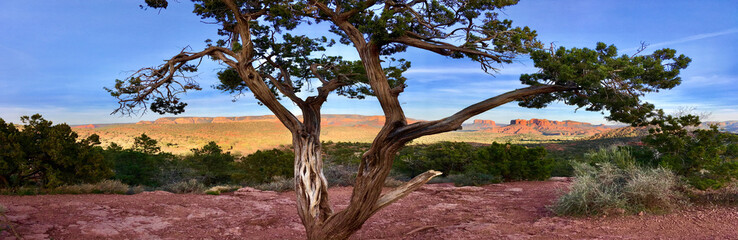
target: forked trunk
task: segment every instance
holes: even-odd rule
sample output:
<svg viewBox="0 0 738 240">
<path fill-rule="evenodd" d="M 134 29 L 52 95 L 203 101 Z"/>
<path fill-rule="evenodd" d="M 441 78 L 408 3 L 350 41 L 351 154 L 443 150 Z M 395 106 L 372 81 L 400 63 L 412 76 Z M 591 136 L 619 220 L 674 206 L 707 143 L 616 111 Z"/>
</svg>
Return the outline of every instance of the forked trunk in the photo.
<svg viewBox="0 0 738 240">
<path fill-rule="evenodd" d="M 328 184 L 323 172 L 322 149 L 320 139 L 320 104 L 306 104 L 301 106 L 303 114 L 303 123 L 298 130 L 293 132 L 293 144 L 295 156 L 294 167 L 294 180 L 298 213 L 309 237 L 320 232 L 321 227 L 328 217 L 332 215 L 332 210 L 328 201 Z"/>
</svg>

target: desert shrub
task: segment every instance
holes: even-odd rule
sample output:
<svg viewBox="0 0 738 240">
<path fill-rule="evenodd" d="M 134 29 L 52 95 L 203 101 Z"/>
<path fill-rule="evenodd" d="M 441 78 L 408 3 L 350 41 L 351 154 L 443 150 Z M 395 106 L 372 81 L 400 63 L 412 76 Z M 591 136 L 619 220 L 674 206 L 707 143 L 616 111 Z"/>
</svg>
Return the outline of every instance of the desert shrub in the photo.
<svg viewBox="0 0 738 240">
<path fill-rule="evenodd" d="M 161 171 L 155 181 L 161 185 L 165 185 L 180 182 L 198 178 L 198 172 L 187 162 L 182 158 L 172 158 L 166 161 L 163 161 L 160 167 Z"/>
<path fill-rule="evenodd" d="M 665 168 L 651 168 L 638 166 L 630 155 L 623 149 L 612 148 L 594 152 L 587 154 L 589 162 L 573 163 L 575 180 L 569 187 L 569 191 L 558 198 L 551 208 L 555 213 L 562 215 L 592 215 L 621 210 L 625 212 L 652 211 L 664 211 L 678 206 L 684 202 L 684 196 L 680 190 L 681 186 L 679 179 L 673 172 Z"/>
<path fill-rule="evenodd" d="M 140 185 L 136 186 L 131 186 L 126 193 L 127 195 L 131 195 L 141 193 L 145 191 L 145 187 Z"/>
<path fill-rule="evenodd" d="M 531 148 L 508 144 L 493 143 L 489 146 L 476 148 L 467 143 L 442 142 L 436 144 L 416 146 L 411 146 L 401 151 L 393 167 L 400 173 L 409 178 L 431 169 L 445 172 L 437 181 L 448 181 L 453 182 L 457 185 L 479 185 L 503 181 L 534 180 L 543 180 L 550 177 L 553 163 L 553 159 L 545 158 L 546 152 L 543 147 Z"/>
<path fill-rule="evenodd" d="M 713 204 L 728 205 L 733 206 L 738 205 L 738 181 L 733 181 L 733 182 L 725 184 L 725 187 L 719 189 L 715 189 L 697 190 L 693 189 L 690 193 L 690 197 L 693 202 L 703 204 Z"/>
<path fill-rule="evenodd" d="M 498 183 L 502 181 L 501 177 L 498 175 L 494 175 L 476 172 L 466 172 L 468 173 L 460 174 L 450 175 L 443 179 L 439 179 L 437 183 L 447 182 L 451 182 L 458 186 L 476 186 L 493 183 Z"/>
<path fill-rule="evenodd" d="M 370 143 L 365 143 L 339 142 L 335 143 L 331 142 L 326 142 L 323 146 L 325 157 L 324 156 L 325 161 L 338 165 L 358 165 L 360 162 L 362 154 L 367 150 L 368 150 L 371 145 Z"/>
<path fill-rule="evenodd" d="M 405 175 L 412 177 L 420 174 L 428 170 L 434 170 L 443 172 L 442 178 L 450 175 L 463 173 L 465 168 L 474 158 L 474 147 L 468 143 L 458 142 L 441 142 L 435 144 L 425 145 L 409 146 L 401 150 L 398 156 L 394 162 L 393 168 Z"/>
<path fill-rule="evenodd" d="M 50 193 L 63 194 L 89 194 L 93 193 L 98 194 L 126 194 L 129 190 L 129 186 L 119 181 L 115 180 L 104 180 L 94 184 L 90 184 L 68 185 L 58 187 L 50 191 Z"/>
<path fill-rule="evenodd" d="M 569 177 L 573 176 L 573 172 L 574 172 L 572 165 L 572 161 L 569 159 L 565 159 L 550 157 L 548 157 L 552 163 L 551 166 L 551 170 L 550 175 L 554 177 Z"/>
<path fill-rule="evenodd" d="M 608 210 L 617 209 L 622 209 L 627 206 L 627 202 L 623 197 L 622 188 L 626 182 L 620 169 L 609 163 L 603 163 L 598 167 L 593 166 L 586 164 L 573 164 L 576 178 L 569 188 L 569 192 L 559 197 L 551 207 L 552 211 L 560 215 L 593 215 L 602 213 Z"/>
<path fill-rule="evenodd" d="M 629 152 L 635 163 L 640 166 L 644 167 L 657 168 L 660 164 L 658 158 L 656 157 L 656 153 L 653 149 L 646 146 L 618 146 L 618 148 Z"/>
<path fill-rule="evenodd" d="M 206 189 L 205 185 L 194 179 L 191 179 L 191 180 L 174 183 L 166 185 L 162 188 L 166 191 L 174 193 L 201 193 Z"/>
<path fill-rule="evenodd" d="M 586 162 L 593 166 L 604 163 L 609 163 L 620 169 L 624 169 L 628 168 L 635 167 L 635 159 L 627 149 L 621 149 L 617 147 L 610 147 L 606 148 L 601 148 L 597 150 L 591 151 L 584 154 L 584 158 Z"/>
<path fill-rule="evenodd" d="M 670 209 L 676 207 L 685 200 L 683 194 L 678 191 L 680 184 L 679 179 L 671 170 L 660 167 L 658 168 L 634 168 L 627 172 L 629 178 L 623 190 L 624 196 L 627 200 L 631 208 L 639 208 L 655 210 L 664 209 Z"/>
<path fill-rule="evenodd" d="M 118 194 L 125 194 L 129 189 L 129 185 L 123 183 L 119 181 L 111 180 L 103 180 L 103 181 L 93 184 L 94 188 L 93 193 L 97 193 Z"/>
<path fill-rule="evenodd" d="M 326 162 L 324 166 L 323 172 L 328 182 L 329 186 L 353 186 L 357 174 L 358 166 L 350 165 L 341 165 L 330 162 Z"/>
<path fill-rule="evenodd" d="M 27 185 L 32 185 L 51 188 L 66 184 L 92 183 L 110 177 L 113 173 L 109 167 L 105 164 L 99 140 L 99 136 L 94 134 L 84 139 L 77 140 L 78 136 L 67 124 L 55 124 L 42 118 L 38 113 L 30 117 L 24 116 L 20 118 L 24 125 L 21 131 L 12 124 L 0 119 L 0 186 L 11 187 L 19 187 Z"/>
<path fill-rule="evenodd" d="M 261 190 L 268 191 L 273 191 L 282 192 L 287 191 L 294 190 L 294 178 L 286 178 L 283 176 L 274 176 L 271 180 L 270 182 L 259 184 L 254 186 L 254 188 Z"/>
<path fill-rule="evenodd" d="M 476 179 L 494 179 L 489 176 L 498 176 L 505 181 L 536 180 L 544 180 L 550 178 L 553 160 L 546 158 L 546 150 L 542 147 L 531 148 L 509 144 L 500 144 L 495 142 L 489 146 L 482 147 L 476 151 L 476 155 L 473 161 L 466 167 L 465 174 L 475 176 Z"/>
<path fill-rule="evenodd" d="M 276 176 L 289 177 L 293 175 L 294 161 L 294 153 L 290 151 L 285 151 L 277 149 L 273 149 L 271 150 L 258 151 L 241 159 L 241 161 L 235 164 L 235 172 L 232 176 L 233 180 L 238 183 L 255 184 L 268 183 Z"/>
<path fill-rule="evenodd" d="M 387 187 L 398 187 L 406 182 L 402 181 L 390 176 L 385 179 L 384 186 Z"/>
<path fill-rule="evenodd" d="M 109 147 L 106 151 L 105 158 L 112 164 L 115 174 L 113 178 L 129 185 L 159 186 L 161 184 L 159 181 L 162 171 L 162 167 L 168 160 L 173 158 L 173 156 L 166 154 L 156 154 L 154 155 L 129 149 L 124 150 L 112 149 Z"/>
<path fill-rule="evenodd" d="M 692 115 L 676 116 L 665 116 L 661 111 L 658 117 L 651 122 L 655 127 L 649 129 L 650 134 L 643 138 L 643 142 L 655 150 L 655 155 L 661 165 L 673 170 L 677 174 L 684 177 L 689 184 L 699 189 L 720 188 L 726 183 L 738 178 L 738 135 L 719 131 L 717 126 L 712 126 L 708 129 L 689 129 L 699 126 L 700 122 L 699 117 Z"/>
<path fill-rule="evenodd" d="M 202 183 L 206 185 L 211 185 L 231 182 L 231 176 L 233 173 L 233 167 L 235 163 L 234 158 L 229 152 L 223 152 L 220 146 L 211 141 L 206 145 L 199 149 L 191 149 L 193 154 L 184 158 L 185 163 L 186 162 L 194 169 L 198 179 L 201 179 Z"/>
</svg>

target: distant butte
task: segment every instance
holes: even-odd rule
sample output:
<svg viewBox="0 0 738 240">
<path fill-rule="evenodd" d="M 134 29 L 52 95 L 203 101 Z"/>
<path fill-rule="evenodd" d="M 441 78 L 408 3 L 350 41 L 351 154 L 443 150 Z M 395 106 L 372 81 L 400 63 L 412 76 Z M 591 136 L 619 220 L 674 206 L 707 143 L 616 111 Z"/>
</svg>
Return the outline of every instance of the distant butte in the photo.
<svg viewBox="0 0 738 240">
<path fill-rule="evenodd" d="M 504 126 L 496 125 L 494 121 L 490 120 L 483 120 L 477 119 L 471 124 L 466 125 L 462 128 L 465 130 L 491 132 L 495 133 L 516 134 L 552 135 L 592 135 L 610 130 L 611 128 L 601 125 L 593 125 L 589 123 L 566 120 L 564 121 L 556 121 L 545 119 L 532 119 L 528 120 L 522 119 L 515 119 L 510 121 L 510 125 Z"/>
</svg>

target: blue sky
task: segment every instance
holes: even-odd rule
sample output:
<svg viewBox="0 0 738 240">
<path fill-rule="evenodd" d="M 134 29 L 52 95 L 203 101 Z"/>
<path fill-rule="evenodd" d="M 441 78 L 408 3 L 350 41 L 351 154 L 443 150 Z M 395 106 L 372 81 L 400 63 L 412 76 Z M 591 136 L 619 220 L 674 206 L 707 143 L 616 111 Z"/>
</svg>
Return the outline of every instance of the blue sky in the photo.
<svg viewBox="0 0 738 240">
<path fill-rule="evenodd" d="M 215 38 L 216 26 L 201 23 L 199 17 L 191 13 L 191 2 L 183 0 L 162 11 L 138 9 L 142 1 L 28 1 L 11 0 L 0 3 L 0 116 L 7 121 L 18 122 L 20 116 L 40 113 L 49 120 L 72 124 L 133 122 L 163 117 L 150 111 L 143 116 L 125 117 L 109 114 L 118 104 L 102 88 L 140 68 L 157 65 L 189 45 L 194 50 L 204 49 L 204 39 Z M 568 1 L 522 0 L 519 4 L 505 9 L 504 15 L 520 27 L 526 25 L 538 31 L 540 40 L 560 46 L 593 48 L 598 41 L 616 45 L 624 53 L 632 54 L 642 41 L 651 45 L 646 52 L 668 47 L 693 58 L 693 63 L 682 73 L 683 83 L 675 89 L 647 96 L 646 100 L 670 112 L 683 106 L 694 108 L 699 112 L 711 113 L 710 120 L 738 120 L 738 41 L 738 2 L 733 0 L 717 1 Z M 520 87 L 518 74 L 536 71 L 524 57 L 514 64 L 503 66 L 501 72 L 493 76 L 482 73 L 477 64 L 464 60 L 449 59 L 419 50 L 411 50 L 399 56 L 411 60 L 413 67 L 407 74 L 409 87 L 400 97 L 408 117 L 429 120 L 444 117 L 480 100 Z M 209 87 L 216 83 L 215 74 L 221 66 L 216 63 L 204 61 L 197 78 L 205 91 L 192 92 L 183 97 L 189 104 L 185 116 L 235 116 L 272 114 L 264 107 L 258 106 L 252 96 L 244 96 L 234 103 L 232 97 Z M 479 115 L 475 119 L 491 119 L 502 123 L 517 118 L 542 118 L 607 123 L 602 114 L 583 111 L 561 104 L 555 104 L 545 109 L 525 109 L 511 103 Z M 322 113 L 378 115 L 383 113 L 374 99 L 353 100 L 331 95 Z M 357 57 L 350 47 L 331 49 L 330 54 L 341 54 L 350 59 Z M 284 103 L 293 110 L 298 110 L 291 103 Z"/>
</svg>

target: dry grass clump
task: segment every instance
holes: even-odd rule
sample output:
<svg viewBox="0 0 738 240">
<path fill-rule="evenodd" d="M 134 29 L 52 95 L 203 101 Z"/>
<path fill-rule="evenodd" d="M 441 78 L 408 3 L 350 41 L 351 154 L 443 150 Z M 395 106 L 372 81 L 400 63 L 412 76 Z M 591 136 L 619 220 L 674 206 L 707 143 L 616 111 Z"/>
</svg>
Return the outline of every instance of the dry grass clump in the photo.
<svg viewBox="0 0 738 240">
<path fill-rule="evenodd" d="M 201 193 L 206 189 L 205 185 L 201 183 L 195 179 L 191 179 L 186 181 L 182 181 L 166 185 L 163 188 L 164 190 L 169 192 L 181 194 L 184 193 Z"/>
<path fill-rule="evenodd" d="M 51 193 L 66 194 L 126 194 L 129 190 L 129 186 L 117 180 L 104 180 L 94 184 L 85 184 L 73 185 L 61 186 L 51 191 Z"/>
<path fill-rule="evenodd" d="M 139 186 L 133 186 L 129 188 L 128 192 L 125 193 L 130 195 L 134 194 L 138 194 L 141 193 L 145 191 L 145 187 L 141 185 L 137 185 Z"/>
<path fill-rule="evenodd" d="M 271 182 L 257 185 L 254 188 L 265 191 L 269 191 L 282 192 L 294 190 L 294 179 L 292 178 L 286 178 L 282 176 L 273 176 Z"/>
<path fill-rule="evenodd" d="M 358 166 L 352 166 L 348 164 L 339 164 L 327 163 L 324 167 L 323 171 L 325 176 L 328 181 L 329 186 L 353 186 L 357 172 Z"/>
<path fill-rule="evenodd" d="M 662 168 L 649 169 L 632 166 L 624 168 L 620 168 L 609 162 L 603 162 L 594 166 L 584 163 L 574 164 L 575 180 L 570 186 L 569 192 L 563 195 L 549 208 L 557 214 L 562 215 L 591 215 L 613 213 L 636 213 L 642 211 L 666 211 L 685 204 L 685 198 L 681 191 L 682 185 L 676 175 L 669 170 Z"/>
<path fill-rule="evenodd" d="M 675 208 L 681 205 L 685 204 L 685 197 L 679 189 L 683 187 L 678 177 L 670 170 L 663 168 L 637 168 L 627 172 L 630 176 L 623 190 L 624 194 L 630 205 L 652 210 L 659 209 L 667 210 Z"/>
<path fill-rule="evenodd" d="M 387 177 L 384 183 L 384 186 L 387 187 L 398 187 L 406 182 L 399 180 L 392 177 Z"/>
</svg>

